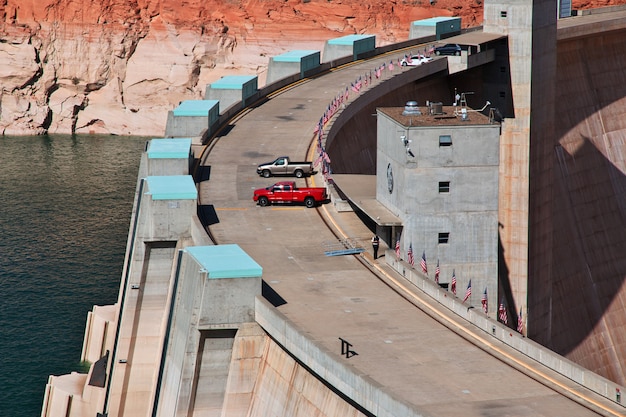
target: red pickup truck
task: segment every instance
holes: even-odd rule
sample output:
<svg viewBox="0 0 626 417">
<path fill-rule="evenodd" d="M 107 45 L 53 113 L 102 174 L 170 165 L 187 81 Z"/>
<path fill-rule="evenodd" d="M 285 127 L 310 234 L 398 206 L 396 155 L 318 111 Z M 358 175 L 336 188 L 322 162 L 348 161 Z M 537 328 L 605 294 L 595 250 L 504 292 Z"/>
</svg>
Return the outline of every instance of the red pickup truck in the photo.
<svg viewBox="0 0 626 417">
<path fill-rule="evenodd" d="M 282 182 L 278 182 L 268 187 L 255 190 L 253 198 L 260 206 L 267 206 L 272 203 L 304 203 L 306 207 L 311 208 L 317 204 L 326 201 L 328 198 L 326 188 L 318 187 L 298 188 L 294 181 L 286 181 Z"/>
</svg>

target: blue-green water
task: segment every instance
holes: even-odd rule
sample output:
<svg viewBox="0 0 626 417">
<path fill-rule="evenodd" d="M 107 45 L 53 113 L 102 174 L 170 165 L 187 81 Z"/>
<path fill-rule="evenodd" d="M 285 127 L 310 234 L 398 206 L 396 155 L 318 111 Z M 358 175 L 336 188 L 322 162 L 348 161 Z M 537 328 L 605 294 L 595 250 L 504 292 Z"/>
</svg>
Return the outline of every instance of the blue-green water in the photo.
<svg viewBox="0 0 626 417">
<path fill-rule="evenodd" d="M 147 138 L 103 136 L 55 136 L 0 137 L 0 416 L 40 416 L 44 390 L 48 376 L 65 374 L 78 370 L 87 313 L 94 305 L 113 304 L 117 297 L 140 158 Z"/>
</svg>

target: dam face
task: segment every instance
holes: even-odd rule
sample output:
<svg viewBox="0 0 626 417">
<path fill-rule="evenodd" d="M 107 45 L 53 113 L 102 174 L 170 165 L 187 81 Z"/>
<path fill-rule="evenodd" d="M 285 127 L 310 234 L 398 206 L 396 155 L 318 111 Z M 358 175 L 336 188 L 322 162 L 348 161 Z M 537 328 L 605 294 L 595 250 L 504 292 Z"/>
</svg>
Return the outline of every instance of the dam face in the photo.
<svg viewBox="0 0 626 417">
<path fill-rule="evenodd" d="M 625 383 L 626 341 L 623 336 L 626 324 L 624 313 L 626 294 L 623 284 L 626 273 L 626 153 L 626 51 L 626 30 L 604 30 L 617 16 L 613 12 L 603 21 L 584 17 L 571 19 L 588 19 L 590 23 L 577 28 L 564 27 L 559 29 L 554 127 L 556 133 L 549 145 L 552 149 L 541 162 L 549 187 L 537 189 L 535 199 L 541 202 L 541 211 L 536 214 L 551 219 L 550 235 L 552 244 L 548 247 L 537 241 L 530 242 L 543 250 L 546 263 L 536 265 L 530 260 L 529 288 L 532 310 L 529 314 L 530 337 L 585 367 L 618 383 Z M 531 235 L 539 236 L 541 223 L 535 218 L 531 220 Z M 622 27 L 626 17 L 621 15 Z"/>
</svg>

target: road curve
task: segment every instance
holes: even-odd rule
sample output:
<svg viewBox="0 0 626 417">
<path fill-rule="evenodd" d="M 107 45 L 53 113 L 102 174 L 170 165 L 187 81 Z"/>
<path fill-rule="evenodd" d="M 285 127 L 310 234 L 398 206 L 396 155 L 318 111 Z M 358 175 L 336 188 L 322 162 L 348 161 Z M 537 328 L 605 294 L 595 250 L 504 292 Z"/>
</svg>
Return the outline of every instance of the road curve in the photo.
<svg viewBox="0 0 626 417">
<path fill-rule="evenodd" d="M 334 241 L 341 232 L 360 241 L 369 249 L 370 232 L 353 213 L 338 213 L 330 203 L 317 209 L 294 206 L 259 207 L 251 200 L 253 189 L 272 184 L 276 179 L 260 178 L 255 171 L 256 165 L 286 154 L 295 159 L 309 158 L 314 128 L 330 102 L 359 76 L 391 59 L 387 56 L 333 71 L 321 77 L 304 81 L 271 97 L 268 101 L 241 114 L 203 156 L 201 163 L 210 167 L 210 179 L 199 184 L 200 204 L 213 206 L 217 215 L 216 223 L 210 225 L 210 232 L 218 244 L 237 243 L 263 267 L 263 278 L 286 302 L 278 310 L 321 346 L 378 383 L 401 400 L 425 415 L 455 417 L 502 415 L 515 416 L 568 416 L 621 415 L 609 401 L 566 380 L 550 370 L 537 368 L 522 355 L 489 337 L 412 290 L 411 285 L 384 265 L 384 258 L 373 261 L 370 255 L 326 257 L 323 251 L 325 242 Z M 348 359 L 341 356 L 340 337 L 350 342 L 358 354 Z M 323 186 L 320 176 L 308 180 Z M 307 179 L 297 179 L 298 185 L 305 186 Z"/>
</svg>

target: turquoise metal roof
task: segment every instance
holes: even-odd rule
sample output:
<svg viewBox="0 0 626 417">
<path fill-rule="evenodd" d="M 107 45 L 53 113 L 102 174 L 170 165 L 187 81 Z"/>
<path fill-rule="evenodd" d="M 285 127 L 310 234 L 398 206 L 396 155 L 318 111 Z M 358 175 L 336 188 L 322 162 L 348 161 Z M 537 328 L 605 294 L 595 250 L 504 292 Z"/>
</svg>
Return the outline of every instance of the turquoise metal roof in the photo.
<svg viewBox="0 0 626 417">
<path fill-rule="evenodd" d="M 173 111 L 174 116 L 203 116 L 208 117 L 209 113 L 211 109 L 219 104 L 219 100 L 185 100 L 176 108 Z"/>
<path fill-rule="evenodd" d="M 197 199 L 197 191 L 192 176 L 188 175 L 177 175 L 175 176 L 148 176 L 146 180 L 148 184 L 148 189 L 147 194 L 152 195 L 152 200 L 172 200 Z"/>
<path fill-rule="evenodd" d="M 258 264 L 237 244 L 229 244 L 227 245 L 203 246 L 187 247 L 185 250 L 207 271 L 209 279 L 232 278 L 262 277 L 262 267 Z"/>
<path fill-rule="evenodd" d="M 351 45 L 356 41 L 357 41 L 369 38 L 375 38 L 375 36 L 373 35 L 359 35 L 353 34 L 355 35 L 349 35 L 342 37 L 333 39 L 326 41 L 329 43 L 327 44 L 340 45 Z"/>
<path fill-rule="evenodd" d="M 300 62 L 303 57 L 312 56 L 310 55 L 320 54 L 320 51 L 314 50 L 293 50 L 273 57 L 272 59 L 277 62 Z"/>
<path fill-rule="evenodd" d="M 212 89 L 242 89 L 243 85 L 248 82 L 252 80 L 257 78 L 257 76 L 240 76 L 235 75 L 231 76 L 224 76 L 219 80 L 210 84 Z"/>
<path fill-rule="evenodd" d="M 413 25 L 418 26 L 436 26 L 437 23 L 445 21 L 456 20 L 460 20 L 460 18 L 458 17 L 433 17 L 431 18 L 414 21 L 412 23 Z"/>
<path fill-rule="evenodd" d="M 177 138 L 175 139 L 152 139 L 149 143 L 147 153 L 148 159 L 184 159 L 189 158 L 192 140 L 191 138 Z"/>
</svg>

